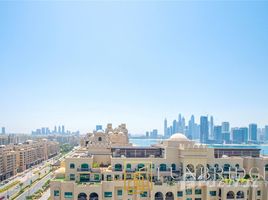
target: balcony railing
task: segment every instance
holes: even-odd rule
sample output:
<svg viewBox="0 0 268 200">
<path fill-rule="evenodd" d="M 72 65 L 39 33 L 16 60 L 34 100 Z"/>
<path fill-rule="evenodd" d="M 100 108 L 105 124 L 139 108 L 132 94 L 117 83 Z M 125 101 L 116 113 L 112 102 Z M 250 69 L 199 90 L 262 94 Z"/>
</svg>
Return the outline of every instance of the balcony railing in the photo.
<svg viewBox="0 0 268 200">
<path fill-rule="evenodd" d="M 88 172 L 92 170 L 89 168 L 77 168 L 77 171 L 80 172 Z"/>
</svg>

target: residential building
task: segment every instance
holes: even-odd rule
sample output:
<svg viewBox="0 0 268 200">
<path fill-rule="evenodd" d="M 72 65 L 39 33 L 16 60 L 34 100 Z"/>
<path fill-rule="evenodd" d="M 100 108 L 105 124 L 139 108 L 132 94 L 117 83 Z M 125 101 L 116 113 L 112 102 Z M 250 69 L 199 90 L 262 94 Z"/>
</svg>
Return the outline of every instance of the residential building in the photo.
<svg viewBox="0 0 268 200">
<path fill-rule="evenodd" d="M 134 200 L 227 200 L 231 199 L 268 200 L 268 187 L 265 180 L 268 180 L 268 157 L 264 157 L 260 156 L 259 149 L 237 149 L 230 151 L 223 149 L 216 149 L 210 148 L 206 145 L 196 143 L 188 139 L 184 134 L 180 133 L 173 134 L 170 138 L 149 147 L 143 147 L 133 146 L 128 142 L 126 125 L 107 131 L 94 131 L 81 140 L 81 148 L 77 150 L 62 163 L 62 167 L 55 172 L 55 178 L 51 180 L 50 186 L 51 196 L 51 200 L 124 200 L 122 199 Z M 242 176 L 244 168 L 246 173 L 253 172 L 254 177 L 262 176 L 264 179 L 259 179 L 253 183 L 252 178 L 247 179 L 234 179 L 234 175 Z M 263 170 L 251 172 L 251 168 L 258 168 Z M 214 171 L 219 171 L 220 168 L 220 174 L 215 174 Z M 217 176 L 222 175 L 223 179 Z"/>
<path fill-rule="evenodd" d="M 16 175 L 17 171 L 17 162 L 16 155 L 17 155 L 15 151 L 14 151 L 12 147 L 6 147 L 5 145 L 1 145 L 0 148 L 0 181 L 2 181 L 15 175 Z"/>
</svg>

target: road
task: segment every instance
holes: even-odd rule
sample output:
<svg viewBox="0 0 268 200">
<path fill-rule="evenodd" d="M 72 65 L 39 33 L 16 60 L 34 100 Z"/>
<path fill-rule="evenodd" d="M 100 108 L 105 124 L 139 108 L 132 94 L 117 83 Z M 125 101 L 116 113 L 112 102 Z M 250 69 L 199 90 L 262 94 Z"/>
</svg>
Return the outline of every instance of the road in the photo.
<svg viewBox="0 0 268 200">
<path fill-rule="evenodd" d="M 41 170 L 37 173 L 34 173 L 33 170 L 32 170 L 28 172 L 22 176 L 21 175 L 20 179 L 19 179 L 22 184 L 23 185 L 18 184 L 15 186 L 11 188 L 5 192 L 4 192 L 0 194 L 1 198 L 3 196 L 7 198 L 12 196 L 19 192 L 21 188 L 23 188 L 30 184 L 39 178 L 39 172 L 41 177 L 42 176 L 46 174 L 50 169 L 50 167 L 48 166 L 43 168 L 37 167 Z"/>
<path fill-rule="evenodd" d="M 67 155 L 61 156 L 59 155 L 46 161 L 45 161 L 38 165 L 34 166 L 31 168 L 9 179 L 9 183 L 5 185 L 0 187 L 0 188 L 10 184 L 15 181 L 19 180 L 22 184 L 20 187 L 20 184 L 15 185 L 7 191 L 2 193 L 0 193 L 0 198 L 8 199 L 16 194 L 23 188 L 29 185 L 37 179 L 39 178 L 39 172 L 41 177 L 47 173 L 50 169 L 51 165 L 55 163 L 58 160 L 62 161 L 63 160 L 68 156 L 74 152 L 74 150 L 66 154 Z M 22 195 L 28 194 L 24 197 L 31 195 L 41 188 L 46 181 L 51 178 L 51 173 L 49 174 L 50 178 L 45 177 L 41 180 L 34 184 L 30 189 L 25 191 Z M 20 199 L 25 200 L 25 198 Z M 34 185 L 39 184 L 36 186 Z"/>
<path fill-rule="evenodd" d="M 32 195 L 40 189 L 41 189 L 43 185 L 44 185 L 46 181 L 50 180 L 52 176 L 52 172 L 51 172 L 39 181 L 35 183 L 27 190 L 15 199 L 20 200 L 25 200 L 27 196 L 31 196 Z"/>
<path fill-rule="evenodd" d="M 38 200 L 48 200 L 50 196 L 50 189 L 49 189 L 44 193 L 43 193 L 42 197 Z"/>
<path fill-rule="evenodd" d="M 8 185 L 15 181 L 21 181 L 19 182 L 23 184 L 21 186 L 18 184 L 13 186 L 13 187 L 6 191 L 2 193 L 0 193 L 0 198 L 5 197 L 4 199 L 7 199 L 19 192 L 21 188 L 23 188 L 29 185 L 37 179 L 39 178 L 39 172 L 41 177 L 42 176 L 46 174 L 50 169 L 51 164 L 52 164 L 61 157 L 57 156 L 55 157 L 41 163 L 41 164 L 34 166 L 31 168 L 21 173 L 14 177 L 12 177 L 7 185 Z"/>
</svg>

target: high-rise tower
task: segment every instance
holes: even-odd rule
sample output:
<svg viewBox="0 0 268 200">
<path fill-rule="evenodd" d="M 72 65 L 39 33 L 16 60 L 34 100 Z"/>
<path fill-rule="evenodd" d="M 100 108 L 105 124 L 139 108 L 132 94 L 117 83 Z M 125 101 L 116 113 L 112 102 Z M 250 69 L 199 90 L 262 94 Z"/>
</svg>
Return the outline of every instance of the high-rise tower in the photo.
<svg viewBox="0 0 268 200">
<path fill-rule="evenodd" d="M 203 143 L 207 143 L 208 141 L 209 128 L 208 123 L 208 117 L 206 116 L 201 116 L 200 119 L 200 142 Z"/>
</svg>

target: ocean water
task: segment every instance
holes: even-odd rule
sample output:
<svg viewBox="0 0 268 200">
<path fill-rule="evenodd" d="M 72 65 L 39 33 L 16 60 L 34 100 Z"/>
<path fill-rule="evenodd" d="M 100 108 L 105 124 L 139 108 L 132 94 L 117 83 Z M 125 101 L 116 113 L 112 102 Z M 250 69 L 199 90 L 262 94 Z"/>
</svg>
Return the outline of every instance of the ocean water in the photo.
<svg viewBox="0 0 268 200">
<path fill-rule="evenodd" d="M 264 155 L 268 155 L 268 145 L 234 145 L 236 144 L 232 145 L 229 144 L 225 145 L 209 145 L 209 147 L 214 148 L 212 147 L 221 148 L 228 148 L 232 149 L 237 148 L 256 148 L 261 149 L 261 154 Z M 140 139 L 133 138 L 129 140 L 133 145 L 138 146 L 144 146 L 142 147 L 153 145 L 151 144 L 156 144 L 164 140 L 162 139 L 146 139 L 148 138 Z"/>
</svg>

